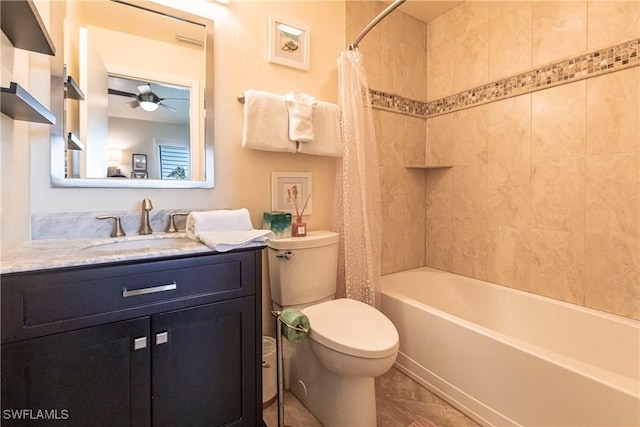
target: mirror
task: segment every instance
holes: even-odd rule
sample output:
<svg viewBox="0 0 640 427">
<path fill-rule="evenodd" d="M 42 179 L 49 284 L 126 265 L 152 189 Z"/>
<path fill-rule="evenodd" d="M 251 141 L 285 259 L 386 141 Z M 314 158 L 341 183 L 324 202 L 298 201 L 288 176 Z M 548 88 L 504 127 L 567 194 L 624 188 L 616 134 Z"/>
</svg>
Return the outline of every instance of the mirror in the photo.
<svg viewBox="0 0 640 427">
<path fill-rule="evenodd" d="M 211 20 L 147 1 L 102 0 L 87 2 L 66 0 L 61 14 L 63 22 L 63 46 L 62 71 L 65 87 L 61 120 L 55 125 L 62 128 L 52 132 L 52 187 L 213 188 L 213 24 Z M 60 95 L 52 83 L 52 103 Z M 72 96 L 71 89 L 79 86 L 81 96 Z"/>
</svg>

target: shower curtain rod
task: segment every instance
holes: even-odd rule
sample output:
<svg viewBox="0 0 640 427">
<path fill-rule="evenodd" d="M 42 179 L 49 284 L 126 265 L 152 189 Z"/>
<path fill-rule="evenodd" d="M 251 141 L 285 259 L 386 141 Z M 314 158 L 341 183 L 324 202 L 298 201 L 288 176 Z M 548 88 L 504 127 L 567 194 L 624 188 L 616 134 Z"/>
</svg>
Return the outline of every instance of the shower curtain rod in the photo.
<svg viewBox="0 0 640 427">
<path fill-rule="evenodd" d="M 407 0 L 396 0 L 384 10 L 366 26 L 364 30 L 360 33 L 353 43 L 348 46 L 348 50 L 352 50 L 358 47 L 358 45 L 363 38 L 383 19 L 389 14 Z"/>
</svg>

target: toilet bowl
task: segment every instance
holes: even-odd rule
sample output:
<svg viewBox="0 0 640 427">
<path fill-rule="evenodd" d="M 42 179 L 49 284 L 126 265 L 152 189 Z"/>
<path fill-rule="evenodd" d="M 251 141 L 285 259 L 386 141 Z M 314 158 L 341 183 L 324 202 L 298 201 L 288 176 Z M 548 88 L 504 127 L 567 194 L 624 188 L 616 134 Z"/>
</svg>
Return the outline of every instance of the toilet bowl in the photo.
<svg viewBox="0 0 640 427">
<path fill-rule="evenodd" d="M 387 317 L 373 307 L 352 299 L 334 299 L 337 267 L 337 249 L 338 237 L 336 233 L 325 231 L 308 232 L 307 237 L 275 240 L 269 243 L 269 272 L 273 305 L 278 310 L 289 307 L 299 308 L 309 319 L 311 328 L 308 338 L 299 343 L 284 342 L 284 357 L 285 385 L 310 411 L 326 427 L 373 427 L 377 426 L 374 377 L 381 375 L 390 369 L 396 358 L 399 346 L 399 338 L 396 328 Z"/>
</svg>

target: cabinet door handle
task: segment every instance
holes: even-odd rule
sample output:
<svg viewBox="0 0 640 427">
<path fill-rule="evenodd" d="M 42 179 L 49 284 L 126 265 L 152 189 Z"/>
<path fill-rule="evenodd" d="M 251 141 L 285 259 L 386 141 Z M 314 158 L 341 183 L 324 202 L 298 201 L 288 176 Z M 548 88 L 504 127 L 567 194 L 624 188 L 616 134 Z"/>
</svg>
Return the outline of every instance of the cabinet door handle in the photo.
<svg viewBox="0 0 640 427">
<path fill-rule="evenodd" d="M 134 350 L 139 350 L 147 347 L 147 338 L 145 335 L 144 337 L 136 338 L 134 340 Z"/>
<path fill-rule="evenodd" d="M 177 284 L 174 280 L 171 283 L 164 285 L 157 286 L 139 289 L 132 290 L 124 289 L 122 295 L 124 297 L 128 297 L 141 295 L 160 292 L 166 291 L 173 290 L 177 289 Z"/>
<path fill-rule="evenodd" d="M 156 334 L 156 345 L 158 345 L 163 344 L 168 342 L 168 332 L 164 331 L 166 332 L 163 332 Z"/>
</svg>

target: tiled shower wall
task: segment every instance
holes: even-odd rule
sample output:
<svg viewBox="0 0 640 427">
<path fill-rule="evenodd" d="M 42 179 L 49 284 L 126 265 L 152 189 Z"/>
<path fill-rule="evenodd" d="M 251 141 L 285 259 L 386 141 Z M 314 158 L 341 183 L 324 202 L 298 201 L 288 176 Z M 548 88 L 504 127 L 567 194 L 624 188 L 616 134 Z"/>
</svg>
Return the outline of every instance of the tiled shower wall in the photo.
<svg viewBox="0 0 640 427">
<path fill-rule="evenodd" d="M 382 274 L 423 266 L 425 261 L 425 173 L 421 170 L 405 169 L 404 164 L 422 156 L 424 162 L 425 119 L 374 109 L 375 130 L 377 138 L 382 196 L 383 240 Z M 386 18 L 368 34 L 358 48 L 363 54 L 369 82 L 369 87 L 422 101 L 426 100 L 426 23 L 401 12 L 401 7 Z M 373 1 L 346 1 L 347 38 L 349 44 L 368 23 L 389 4 Z"/>
<path fill-rule="evenodd" d="M 426 149 L 421 152 L 410 131 L 420 132 L 419 118 L 376 110 L 385 218 L 384 271 L 388 272 L 416 266 L 408 258 L 420 240 L 418 227 L 412 235 L 406 232 L 421 214 L 413 211 L 409 201 L 425 189 L 425 261 L 427 265 L 636 319 L 640 317 L 639 235 L 640 151 L 640 67 L 635 67 L 425 119 Z M 466 2 L 426 25 L 426 88 L 418 80 L 389 87 L 388 74 L 401 73 L 386 57 L 401 44 L 385 45 L 386 35 L 380 35 L 374 46 L 362 44 L 371 88 L 417 100 L 433 101 L 496 81 L 640 36 L 640 4 L 636 1 L 600 1 Z M 450 164 L 452 168 L 400 171 L 409 158 L 429 164 Z M 415 54 L 404 68 L 417 68 Z M 396 20 L 411 19 L 401 15 Z"/>
</svg>

